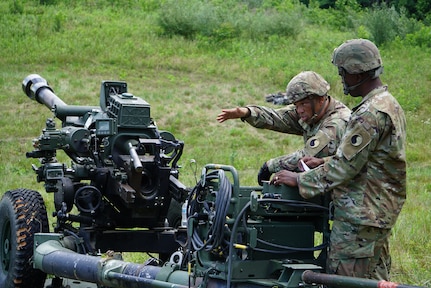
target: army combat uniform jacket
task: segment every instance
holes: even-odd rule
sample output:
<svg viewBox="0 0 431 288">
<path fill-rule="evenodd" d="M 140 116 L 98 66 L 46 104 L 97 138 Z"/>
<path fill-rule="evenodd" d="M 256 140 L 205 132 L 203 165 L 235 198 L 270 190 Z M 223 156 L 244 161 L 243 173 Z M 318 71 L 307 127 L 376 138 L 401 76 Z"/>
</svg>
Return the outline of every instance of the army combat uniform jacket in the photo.
<svg viewBox="0 0 431 288">
<path fill-rule="evenodd" d="M 267 129 L 290 134 L 302 135 L 304 140 L 305 147 L 291 154 L 271 159 L 267 163 L 270 172 L 274 173 L 284 169 L 294 171 L 297 169 L 297 164 L 300 159 L 305 156 L 326 157 L 334 154 L 340 142 L 351 113 L 350 109 L 341 102 L 333 98 L 328 96 L 329 104 L 326 112 L 318 123 L 311 126 L 301 120 L 296 111 L 294 105 L 288 105 L 280 109 L 273 109 L 262 106 L 246 106 L 250 111 L 250 116 L 242 120 L 257 128 Z"/>
<path fill-rule="evenodd" d="M 310 198 L 316 195 L 331 191 L 334 205 L 334 219 L 331 236 L 330 259 L 342 259 L 374 257 L 376 242 L 384 243 L 400 212 L 406 197 L 406 165 L 405 154 L 406 122 L 404 112 L 395 98 L 388 92 L 386 86 L 375 89 L 365 96 L 359 105 L 354 108 L 341 143 L 335 155 L 326 159 L 324 164 L 312 170 L 299 174 L 298 179 L 298 185 L 300 193 L 304 198 Z"/>
</svg>

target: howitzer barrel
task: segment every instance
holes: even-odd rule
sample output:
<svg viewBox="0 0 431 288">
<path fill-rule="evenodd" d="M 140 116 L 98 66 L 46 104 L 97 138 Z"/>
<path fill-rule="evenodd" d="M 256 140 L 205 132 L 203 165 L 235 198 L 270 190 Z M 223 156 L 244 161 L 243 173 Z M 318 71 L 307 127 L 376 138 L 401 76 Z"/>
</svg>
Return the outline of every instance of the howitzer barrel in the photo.
<svg viewBox="0 0 431 288">
<path fill-rule="evenodd" d="M 59 97 L 55 95 L 52 89 L 48 84 L 46 80 L 40 76 L 36 74 L 31 74 L 26 77 L 23 81 L 22 86 L 24 92 L 29 98 L 47 106 L 49 109 L 53 109 L 56 106 L 68 105 L 62 101 Z"/>
<path fill-rule="evenodd" d="M 412 286 L 381 280 L 375 280 L 344 276 L 319 273 L 314 272 L 310 270 L 305 270 L 302 275 L 302 280 L 309 284 L 315 283 L 327 285 L 331 287 L 350 288 L 416 288 L 421 286 Z"/>
<path fill-rule="evenodd" d="M 81 116 L 95 109 L 100 110 L 100 107 L 84 106 L 69 106 L 56 95 L 53 90 L 48 84 L 46 80 L 37 74 L 30 74 L 23 80 L 22 84 L 22 88 L 25 94 L 31 99 L 43 104 L 55 113 L 55 114 L 60 120 L 64 121 L 67 116 Z"/>
<path fill-rule="evenodd" d="M 168 266 L 161 267 L 131 263 L 111 258 L 104 259 L 94 256 L 79 254 L 65 247 L 60 241 L 54 240 L 49 240 L 36 247 L 34 255 L 34 267 L 46 273 L 65 278 L 100 284 L 108 287 L 129 288 L 151 287 L 168 288 L 184 288 L 188 287 L 188 276 L 187 272 L 181 271 L 175 271 Z"/>
</svg>

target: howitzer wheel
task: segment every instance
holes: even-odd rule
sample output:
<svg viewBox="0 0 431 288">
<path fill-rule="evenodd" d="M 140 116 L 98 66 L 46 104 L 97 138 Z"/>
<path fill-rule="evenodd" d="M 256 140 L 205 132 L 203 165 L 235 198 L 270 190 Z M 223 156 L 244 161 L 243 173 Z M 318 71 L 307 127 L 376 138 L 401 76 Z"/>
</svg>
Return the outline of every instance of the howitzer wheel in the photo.
<svg viewBox="0 0 431 288">
<path fill-rule="evenodd" d="M 5 192 L 0 202 L 0 287 L 5 288 L 43 288 L 46 277 L 46 274 L 39 270 L 33 269 L 32 264 L 34 237 L 35 233 L 44 232 L 49 232 L 48 219 L 45 205 L 42 196 L 36 191 L 25 189 L 18 189 Z"/>
</svg>

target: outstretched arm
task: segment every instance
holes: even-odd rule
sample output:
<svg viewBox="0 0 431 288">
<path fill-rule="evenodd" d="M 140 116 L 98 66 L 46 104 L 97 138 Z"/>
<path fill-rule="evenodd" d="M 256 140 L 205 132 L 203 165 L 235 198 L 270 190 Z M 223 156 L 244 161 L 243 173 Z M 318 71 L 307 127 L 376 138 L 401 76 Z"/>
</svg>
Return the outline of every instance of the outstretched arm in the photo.
<svg viewBox="0 0 431 288">
<path fill-rule="evenodd" d="M 227 109 L 223 109 L 221 113 L 216 117 L 217 121 L 221 123 L 229 119 L 233 119 L 242 118 L 248 117 L 250 115 L 250 111 L 248 108 L 244 107 L 236 107 L 238 108 Z"/>
</svg>

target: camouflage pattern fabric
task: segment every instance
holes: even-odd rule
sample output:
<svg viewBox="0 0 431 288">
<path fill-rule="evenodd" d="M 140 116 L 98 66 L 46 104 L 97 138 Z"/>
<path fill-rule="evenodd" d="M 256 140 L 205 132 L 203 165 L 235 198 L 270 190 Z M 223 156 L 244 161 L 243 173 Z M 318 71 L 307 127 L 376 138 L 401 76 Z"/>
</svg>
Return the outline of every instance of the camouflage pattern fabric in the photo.
<svg viewBox="0 0 431 288">
<path fill-rule="evenodd" d="M 334 221 L 332 225 L 332 230 L 330 240 L 329 255 L 327 263 L 327 273 L 355 277 L 382 280 L 389 280 L 389 275 L 391 259 L 389 252 L 389 245 L 390 229 L 382 229 L 374 227 L 352 224 L 348 222 Z"/>
<path fill-rule="evenodd" d="M 304 140 L 305 147 L 291 154 L 268 160 L 267 163 L 269 170 L 272 173 L 285 169 L 293 171 L 297 170 L 298 162 L 302 157 L 306 156 L 325 157 L 334 154 L 342 138 L 346 124 L 350 117 L 351 112 L 349 108 L 339 101 L 329 96 L 328 97 L 329 103 L 327 111 L 320 121 L 311 126 L 301 120 L 296 112 L 294 104 L 278 109 L 273 109 L 262 106 L 247 106 L 251 111 L 250 117 L 243 119 L 256 128 L 268 129 L 280 132 L 297 135 L 302 135 Z"/>
<path fill-rule="evenodd" d="M 374 43 L 366 39 L 353 39 L 347 41 L 334 50 L 332 58 L 332 63 L 338 67 L 345 69 L 349 74 L 357 74 L 373 70 L 383 65 L 379 50 Z M 361 50 L 361 53 L 357 52 Z"/>
<path fill-rule="evenodd" d="M 329 83 L 319 74 L 313 71 L 303 71 L 291 79 L 287 85 L 286 90 L 286 104 L 293 104 L 306 98 L 312 96 L 326 96 L 330 88 Z"/>
<path fill-rule="evenodd" d="M 335 155 L 326 159 L 324 164 L 312 170 L 300 174 L 298 178 L 298 185 L 300 193 L 304 198 L 310 198 L 331 191 L 334 205 L 334 223 L 345 223 L 334 226 L 331 235 L 332 244 L 329 258 L 333 260 L 341 260 L 367 258 L 370 262 L 380 258 L 381 250 L 376 250 L 377 244 L 390 230 L 394 225 L 406 199 L 406 163 L 405 156 L 406 122 L 403 110 L 394 97 L 387 91 L 387 87 L 381 87 L 372 91 L 364 97 L 360 104 L 353 109 L 352 115 L 341 143 Z M 383 236 L 376 236 L 375 240 L 367 242 L 358 252 L 354 241 L 351 248 L 346 239 L 337 239 L 337 237 L 344 237 L 355 238 L 355 232 L 359 233 L 363 226 L 368 228 L 373 227 Z M 387 263 L 391 260 L 387 257 L 383 261 Z M 347 244 L 338 245 L 343 242 Z M 350 227 L 360 227 L 354 229 Z"/>
</svg>

